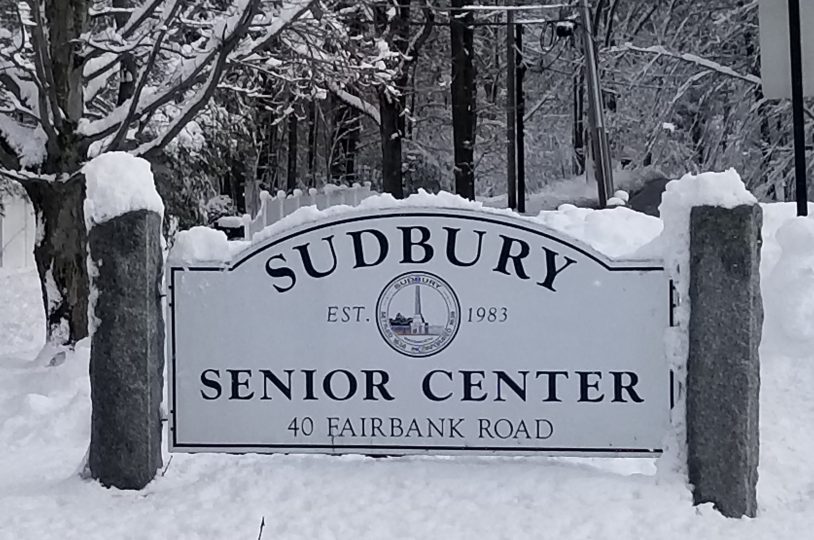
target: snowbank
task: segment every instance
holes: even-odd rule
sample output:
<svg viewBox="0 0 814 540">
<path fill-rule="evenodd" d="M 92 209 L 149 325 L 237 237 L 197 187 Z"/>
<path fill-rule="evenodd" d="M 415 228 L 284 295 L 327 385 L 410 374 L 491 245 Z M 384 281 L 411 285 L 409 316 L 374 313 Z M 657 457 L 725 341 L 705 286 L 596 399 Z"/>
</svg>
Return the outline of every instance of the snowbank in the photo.
<svg viewBox="0 0 814 540">
<path fill-rule="evenodd" d="M 163 202 L 156 189 L 149 162 L 141 158 L 135 157 L 125 152 L 110 152 L 98 156 L 85 165 L 82 170 L 86 178 L 86 197 L 84 208 L 87 229 L 125 213 L 142 209 L 157 212 L 163 219 L 164 207 Z"/>
<path fill-rule="evenodd" d="M 762 288 L 765 309 L 764 346 L 766 350 L 782 351 L 785 355 L 802 359 L 810 357 L 814 348 L 814 219 L 810 217 L 795 217 L 785 222 L 776 232 L 776 242 L 779 248 L 779 258 L 771 271 L 763 277 Z"/>
<path fill-rule="evenodd" d="M 577 240 L 612 258 L 640 258 L 636 252 L 644 245 L 652 241 L 661 234 L 663 226 L 660 219 L 637 212 L 625 207 L 599 210 L 580 208 L 565 203 L 556 211 L 543 211 L 532 220 Z M 653 256 L 644 258 L 660 258 L 660 253 Z"/>
<path fill-rule="evenodd" d="M 573 204 L 582 207 L 592 208 L 597 206 L 597 186 L 595 180 L 590 177 L 586 178 L 585 174 L 551 181 L 547 179 L 534 178 L 531 172 L 531 177 L 527 174 L 527 186 L 538 185 L 533 192 L 526 193 L 526 214 L 531 215 L 544 211 L 552 211 L 564 204 Z M 636 193 L 652 181 L 666 178 L 658 168 L 652 167 L 646 167 L 632 170 L 613 170 L 613 182 L 616 190 L 612 196 L 626 202 L 630 199 L 629 194 Z M 509 205 L 506 193 L 501 195 L 477 198 L 487 206 L 505 208 Z"/>
<path fill-rule="evenodd" d="M 54 538 L 92 540 L 116 537 L 146 539 L 185 538 L 254 538 L 292 540 L 310 538 L 371 539 L 566 538 L 576 540 L 656 538 L 662 540 L 760 540 L 810 537 L 814 517 L 814 462 L 809 455 L 814 439 L 809 427 L 814 421 L 814 339 L 806 329 L 778 324 L 786 332 L 770 340 L 768 332 L 761 351 L 761 439 L 757 519 L 727 520 L 706 504 L 695 508 L 684 478 L 673 475 L 653 476 L 653 461 L 625 459 L 475 458 L 423 458 L 373 459 L 358 457 L 223 455 L 175 455 L 162 474 L 142 492 L 123 492 L 80 479 L 76 471 L 88 447 L 90 418 L 87 343 L 61 365 L 50 369 L 31 361 L 44 340 L 42 308 L 37 273 L 0 273 L 0 374 L 0 539 L 19 540 Z M 786 318 L 802 317 L 802 307 L 814 301 L 805 259 L 811 255 L 810 223 L 794 217 L 793 204 L 764 205 L 763 286 L 767 328 Z M 624 250 L 650 241 L 645 236 L 662 231 L 660 226 L 631 216 L 623 209 L 595 212 L 565 208 L 563 213 L 537 217 L 568 228 L 594 246 L 610 244 L 622 226 L 610 223 L 629 218 L 628 227 L 649 228 L 647 235 L 633 230 Z M 216 254 L 225 241 L 208 237 Z"/>
<path fill-rule="evenodd" d="M 689 175 L 668 184 L 661 210 L 666 214 L 665 222 L 670 223 L 671 236 L 662 236 L 663 220 L 622 207 L 597 210 L 564 204 L 555 211 L 544 210 L 535 216 L 520 216 L 507 208 L 494 208 L 481 201 L 471 201 L 449 192 L 430 194 L 423 190 L 404 199 L 396 199 L 388 194 L 372 195 L 356 206 L 338 205 L 321 210 L 313 206 L 302 207 L 254 235 L 250 243 L 256 244 L 300 226 L 324 219 L 379 210 L 421 208 L 461 209 L 509 217 L 537 224 L 561 233 L 612 258 L 631 258 L 650 259 L 682 255 L 669 246 L 688 245 L 689 210 L 691 206 L 703 204 L 726 206 L 755 202 L 754 197 L 746 190 L 735 170 L 722 173 L 708 173 L 696 176 Z M 226 263 L 241 249 L 246 249 L 247 244 L 228 242 L 222 232 L 201 230 L 191 234 L 179 233 L 169 258 L 175 262 L 192 263 L 197 261 Z M 620 191 L 615 194 L 622 204 L 627 194 Z"/>
<path fill-rule="evenodd" d="M 787 222 L 797 217 L 797 210 L 796 203 L 790 202 L 786 203 L 778 203 L 762 204 L 764 221 L 762 230 L 763 244 L 763 248 L 761 254 L 761 276 L 768 276 L 775 267 L 782 253 L 782 249 L 776 239 L 776 235 L 779 229 Z M 814 220 L 814 202 L 810 202 L 808 212 L 809 218 Z"/>
<path fill-rule="evenodd" d="M 0 357 L 7 354 L 18 353 L 34 349 L 39 350 L 45 337 L 45 325 L 43 305 L 39 278 L 35 269 L 16 269 L 0 268 Z M 0 400 L 3 391 L 0 386 Z M 2 424 L 2 416 L 0 416 L 0 424 Z"/>
<path fill-rule="evenodd" d="M 421 190 L 405 199 L 399 200 L 388 194 L 369 196 L 356 206 L 339 205 L 320 210 L 313 206 L 302 207 L 254 235 L 250 244 L 257 244 L 299 226 L 325 219 L 379 210 L 417 208 L 462 209 L 509 217 L 540 225 L 557 231 L 612 258 L 628 257 L 660 234 L 662 227 L 660 220 L 623 207 L 601 210 L 584 209 L 565 204 L 557 211 L 542 211 L 538 216 L 520 216 L 508 209 L 491 208 L 480 202 L 471 201 L 447 192 L 431 194 Z M 248 248 L 248 243 L 228 242 L 224 233 L 200 227 L 179 234 L 168 259 L 177 263 L 211 262 L 226 263 L 241 250 Z"/>
</svg>

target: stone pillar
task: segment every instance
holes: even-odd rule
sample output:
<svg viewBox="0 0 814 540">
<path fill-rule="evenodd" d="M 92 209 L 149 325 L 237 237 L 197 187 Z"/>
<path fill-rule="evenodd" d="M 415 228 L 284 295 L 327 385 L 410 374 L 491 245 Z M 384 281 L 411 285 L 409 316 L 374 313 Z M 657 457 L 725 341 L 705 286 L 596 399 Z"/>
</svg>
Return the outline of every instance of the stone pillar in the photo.
<svg viewBox="0 0 814 540">
<path fill-rule="evenodd" d="M 91 227 L 88 237 L 91 280 L 91 328 L 95 327 L 91 340 L 90 373 L 92 409 L 91 436 L 88 466 L 92 477 L 99 480 L 101 484 L 122 489 L 141 489 L 152 480 L 162 464 L 160 407 L 162 399 L 164 352 L 164 330 L 161 301 L 162 258 L 161 239 L 162 218 L 155 212 L 140 209 Z"/>
<path fill-rule="evenodd" d="M 757 510 L 756 491 L 759 448 L 759 395 L 760 377 L 758 348 L 760 341 L 763 317 L 759 273 L 762 215 L 760 205 L 740 205 L 732 209 L 704 206 L 692 208 L 690 223 L 690 311 L 687 386 L 687 420 L 688 470 L 695 504 L 710 502 L 724 515 L 730 517 L 755 516 Z"/>
</svg>

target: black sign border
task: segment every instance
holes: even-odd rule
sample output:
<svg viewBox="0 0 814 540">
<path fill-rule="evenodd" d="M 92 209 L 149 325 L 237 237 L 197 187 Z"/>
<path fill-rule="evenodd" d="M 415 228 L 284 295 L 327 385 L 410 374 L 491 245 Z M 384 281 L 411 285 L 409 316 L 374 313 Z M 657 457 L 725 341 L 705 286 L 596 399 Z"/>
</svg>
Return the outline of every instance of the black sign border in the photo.
<svg viewBox="0 0 814 540">
<path fill-rule="evenodd" d="M 536 228 L 524 226 L 519 223 L 511 223 L 512 216 L 500 219 L 475 214 L 473 210 L 463 209 L 454 214 L 455 209 L 439 208 L 439 211 L 396 212 L 371 215 L 364 215 L 324 221 L 310 227 L 300 228 L 262 245 L 231 265 L 202 267 L 170 265 L 170 277 L 168 301 L 171 329 L 171 346 L 172 394 L 170 414 L 171 444 L 169 450 L 184 449 L 196 452 L 206 452 L 212 449 L 240 449 L 247 453 L 261 449 L 277 449 L 281 451 L 268 453 L 295 453 L 299 450 L 333 450 L 332 454 L 341 455 L 345 449 L 354 454 L 365 453 L 352 450 L 389 451 L 449 451 L 461 454 L 472 452 L 488 452 L 518 454 L 549 454 L 562 455 L 567 454 L 612 456 L 622 454 L 640 455 L 653 457 L 663 454 L 663 449 L 633 448 L 615 448 L 532 447 L 420 445 L 371 445 L 285 444 L 229 443 L 178 443 L 177 437 L 176 398 L 176 368 L 175 317 L 176 313 L 175 290 L 175 276 L 177 272 L 195 271 L 214 272 L 232 271 L 264 251 L 298 236 L 329 227 L 375 219 L 420 217 L 462 219 L 506 226 L 540 236 L 568 247 L 586 256 L 610 272 L 641 272 L 664 271 L 664 266 L 612 266 L 613 262 L 604 260 L 591 250 Z M 673 373 L 670 369 L 670 405 L 673 406 Z"/>
</svg>

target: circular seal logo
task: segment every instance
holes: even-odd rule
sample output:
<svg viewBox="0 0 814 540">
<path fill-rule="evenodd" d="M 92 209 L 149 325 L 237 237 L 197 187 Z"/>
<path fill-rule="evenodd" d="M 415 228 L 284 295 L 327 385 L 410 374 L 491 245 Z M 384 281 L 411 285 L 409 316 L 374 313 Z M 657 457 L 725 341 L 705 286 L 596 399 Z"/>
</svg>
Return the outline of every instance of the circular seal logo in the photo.
<svg viewBox="0 0 814 540">
<path fill-rule="evenodd" d="M 422 271 L 416 271 L 403 274 L 395 278 L 386 285 L 379 297 L 376 308 L 377 326 L 383 338 L 396 351 L 409 357 L 428 357 L 441 351 L 451 343 L 458 331 L 460 324 L 460 303 L 455 293 L 448 283 L 436 275 Z"/>
</svg>

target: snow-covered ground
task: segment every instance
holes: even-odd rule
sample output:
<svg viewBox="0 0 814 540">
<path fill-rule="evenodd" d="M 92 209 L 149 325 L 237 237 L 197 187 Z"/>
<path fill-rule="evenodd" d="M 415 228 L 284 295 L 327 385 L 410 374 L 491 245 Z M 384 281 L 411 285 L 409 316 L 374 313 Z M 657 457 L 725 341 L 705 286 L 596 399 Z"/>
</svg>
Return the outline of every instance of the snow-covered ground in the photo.
<svg viewBox="0 0 814 540">
<path fill-rule="evenodd" d="M 814 461 L 812 457 L 814 414 L 814 251 L 814 219 L 795 219 L 791 203 L 766 206 L 762 272 L 767 334 L 762 348 L 761 431 L 759 518 L 738 520 L 724 519 L 708 505 L 694 507 L 684 478 L 656 467 L 652 460 L 592 460 L 529 458 L 388 458 L 293 456 L 174 455 L 163 474 L 142 492 L 117 491 L 80 478 L 77 473 L 88 443 L 90 413 L 87 348 L 80 347 L 74 356 L 55 368 L 36 364 L 34 359 L 43 339 L 38 280 L 33 272 L 0 273 L 0 539 L 163 539 L 188 538 L 257 540 L 263 522 L 262 539 L 500 539 L 762 539 L 809 538 L 814 524 Z M 660 221 L 622 209 L 598 212 L 572 209 L 571 220 L 555 213 L 544 219 L 551 227 L 562 228 L 600 249 L 629 252 L 651 240 L 660 231 Z"/>
<path fill-rule="evenodd" d="M 539 212 L 556 210 L 561 204 L 573 204 L 583 207 L 595 206 L 598 196 L 596 183 L 592 178 L 586 179 L 585 174 L 578 176 L 556 180 L 544 184 L 540 189 L 526 194 L 526 215 L 535 215 Z M 648 168 L 634 170 L 614 170 L 614 189 L 633 192 L 641 188 L 650 180 L 663 177 L 658 171 Z M 485 206 L 499 208 L 507 208 L 507 194 L 490 197 L 478 197 L 478 200 L 483 202 Z"/>
</svg>

